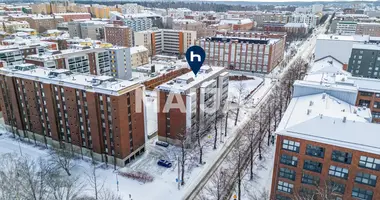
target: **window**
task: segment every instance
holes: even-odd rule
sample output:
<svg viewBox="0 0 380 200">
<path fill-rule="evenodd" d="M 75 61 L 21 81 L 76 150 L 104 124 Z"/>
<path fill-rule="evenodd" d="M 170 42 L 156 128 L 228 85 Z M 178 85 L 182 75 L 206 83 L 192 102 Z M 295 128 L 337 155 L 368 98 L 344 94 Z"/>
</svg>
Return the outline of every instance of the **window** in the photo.
<svg viewBox="0 0 380 200">
<path fill-rule="evenodd" d="M 380 93 L 377 93 L 375 94 L 376 98 L 380 98 Z"/>
<path fill-rule="evenodd" d="M 372 107 L 376 108 L 380 108 L 380 102 L 375 101 L 374 104 L 374 106 Z"/>
<path fill-rule="evenodd" d="M 293 180 L 294 182 L 295 178 L 295 171 L 291 170 L 287 168 L 280 168 L 279 175 L 280 177 L 285 178 L 291 180 Z"/>
<path fill-rule="evenodd" d="M 376 119 L 380 119 L 380 112 L 372 112 L 372 117 Z"/>
<path fill-rule="evenodd" d="M 361 172 L 358 172 L 355 178 L 355 182 L 364 184 L 372 186 L 376 186 L 377 178 L 377 176 L 375 175 L 365 173 Z"/>
<path fill-rule="evenodd" d="M 299 142 L 296 142 L 289 140 L 284 139 L 283 141 L 282 148 L 287 150 L 295 152 L 299 152 L 300 144 Z"/>
<path fill-rule="evenodd" d="M 321 147 L 311 145 L 307 145 L 306 152 L 307 155 L 323 158 L 324 156 L 324 151 L 325 149 Z"/>
<path fill-rule="evenodd" d="M 298 160 L 298 158 L 294 156 L 291 156 L 286 154 L 282 154 L 280 159 L 280 163 L 292 166 L 297 166 Z"/>
<path fill-rule="evenodd" d="M 360 167 L 372 169 L 379 171 L 380 169 L 380 159 L 375 159 L 370 157 L 362 156 L 360 158 L 359 165 Z"/>
<path fill-rule="evenodd" d="M 363 96 L 371 96 L 374 94 L 371 92 L 360 92 L 360 95 Z"/>
<path fill-rule="evenodd" d="M 277 193 L 276 198 L 276 200 L 290 200 L 292 199 L 286 196 L 278 195 Z"/>
<path fill-rule="evenodd" d="M 372 200 L 373 192 L 369 190 L 362 189 L 360 188 L 354 187 L 352 191 L 352 197 L 354 197 L 364 200 Z"/>
<path fill-rule="evenodd" d="M 364 107 L 365 107 L 369 108 L 370 104 L 370 101 L 368 100 L 364 100 L 360 99 L 359 102 L 359 106 Z"/>
<path fill-rule="evenodd" d="M 337 150 L 333 150 L 332 155 L 332 160 L 338 162 L 349 164 L 351 164 L 352 158 L 352 153 L 342 152 Z"/>
<path fill-rule="evenodd" d="M 288 193 L 292 193 L 293 191 L 293 189 L 294 185 L 286 182 L 280 181 L 278 183 L 278 191 L 280 191 Z"/>
<path fill-rule="evenodd" d="M 319 174 L 322 170 L 322 165 L 323 167 L 322 163 L 317 162 L 309 160 L 305 160 L 303 168 L 304 169 L 311 171 L 318 172 Z"/>
<path fill-rule="evenodd" d="M 313 176 L 309 174 L 303 173 L 302 176 L 301 182 L 306 184 L 313 185 L 319 185 L 319 177 Z"/>
<path fill-rule="evenodd" d="M 328 184 L 329 184 L 328 186 L 333 189 L 330 190 L 334 193 L 343 194 L 345 193 L 345 184 L 337 183 L 338 182 L 329 181 Z"/>
<path fill-rule="evenodd" d="M 348 177 L 348 170 L 347 168 L 343 168 L 331 165 L 329 169 L 329 175 L 342 178 L 347 179 Z"/>
</svg>

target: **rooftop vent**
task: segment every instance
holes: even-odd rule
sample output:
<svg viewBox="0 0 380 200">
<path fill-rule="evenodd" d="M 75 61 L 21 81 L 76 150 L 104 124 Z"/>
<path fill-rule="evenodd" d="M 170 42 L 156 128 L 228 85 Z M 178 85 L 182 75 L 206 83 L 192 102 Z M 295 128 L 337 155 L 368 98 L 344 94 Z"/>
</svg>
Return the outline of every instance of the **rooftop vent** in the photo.
<svg viewBox="0 0 380 200">
<path fill-rule="evenodd" d="M 346 117 L 343 117 L 343 123 L 345 123 L 347 119 Z"/>
<path fill-rule="evenodd" d="M 307 115 L 310 115 L 311 111 L 311 109 L 307 109 Z"/>
<path fill-rule="evenodd" d="M 309 106 L 313 106 L 313 103 L 315 102 L 311 101 L 309 102 Z"/>
</svg>

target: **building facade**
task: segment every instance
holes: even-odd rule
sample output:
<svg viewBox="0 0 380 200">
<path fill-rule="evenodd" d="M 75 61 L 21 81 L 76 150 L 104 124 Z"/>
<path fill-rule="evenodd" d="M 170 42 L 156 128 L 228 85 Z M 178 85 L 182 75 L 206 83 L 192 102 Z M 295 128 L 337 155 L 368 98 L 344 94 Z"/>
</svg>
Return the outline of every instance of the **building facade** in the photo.
<svg viewBox="0 0 380 200">
<path fill-rule="evenodd" d="M 127 26 L 110 25 L 106 25 L 108 26 L 105 26 L 105 38 L 106 42 L 110 43 L 114 45 L 120 46 L 129 47 L 133 46 L 133 32 L 131 28 Z"/>
<path fill-rule="evenodd" d="M 357 22 L 347 21 L 340 21 L 342 22 L 337 22 L 336 30 L 336 34 L 343 35 L 354 35 L 356 33 L 357 27 Z"/>
<path fill-rule="evenodd" d="M 174 144 L 178 144 L 186 134 L 191 134 L 195 137 L 194 133 L 198 130 L 197 124 L 201 124 L 199 128 L 204 128 L 211 125 L 209 122 L 214 118 L 217 110 L 223 107 L 227 100 L 228 96 L 228 73 L 224 68 L 203 66 L 198 74 L 196 80 L 192 72 L 187 73 L 178 77 L 173 80 L 156 87 L 158 94 L 157 93 L 158 103 L 158 139 L 167 142 Z"/>
<path fill-rule="evenodd" d="M 205 39 L 197 40 L 195 44 L 202 47 L 206 52 L 206 57 L 205 64 L 206 64 L 224 67 L 232 70 L 245 71 L 263 73 L 268 73 L 278 65 L 282 61 L 285 42 L 285 37 L 276 39 L 263 37 L 253 37 L 247 38 L 239 37 L 241 38 L 229 37 L 212 37 Z"/>
<path fill-rule="evenodd" d="M 145 146 L 145 119 L 143 103 L 138 101 L 136 96 L 143 96 L 144 87 L 137 82 L 123 81 L 104 76 L 99 77 L 80 74 L 74 74 L 68 70 L 59 70 L 36 67 L 31 64 L 25 64 L 10 68 L 0 68 L 0 80 L 2 87 L 0 94 L 0 104 L 3 111 L 4 123 L 11 129 L 18 129 L 22 137 L 34 138 L 44 143 L 57 147 L 70 149 L 76 153 L 91 157 L 95 160 L 101 161 L 120 166 L 127 164 L 137 156 L 144 152 Z M 143 106 L 139 110 L 133 105 L 139 103 Z"/>
<path fill-rule="evenodd" d="M 183 55 L 189 47 L 193 45 L 195 41 L 197 36 L 195 31 L 176 30 L 168 29 L 158 29 L 154 30 L 135 32 L 134 35 L 135 41 L 135 45 L 142 45 L 146 47 L 151 55 L 162 54 L 166 54 Z"/>
<path fill-rule="evenodd" d="M 362 35 L 368 35 L 378 37 L 380 36 L 380 24 L 378 23 L 358 23 L 357 25 L 355 34 Z"/>
<path fill-rule="evenodd" d="M 64 22 L 68 22 L 78 20 L 90 20 L 91 18 L 91 14 L 89 13 L 75 13 L 69 12 L 71 13 L 56 13 L 52 14 L 55 16 L 59 16 L 62 17 Z"/>
<path fill-rule="evenodd" d="M 354 44 L 352 48 L 352 50 L 348 65 L 348 67 L 347 71 L 351 73 L 354 76 L 370 78 L 380 78 L 380 48 L 378 45 L 372 44 Z"/>
</svg>

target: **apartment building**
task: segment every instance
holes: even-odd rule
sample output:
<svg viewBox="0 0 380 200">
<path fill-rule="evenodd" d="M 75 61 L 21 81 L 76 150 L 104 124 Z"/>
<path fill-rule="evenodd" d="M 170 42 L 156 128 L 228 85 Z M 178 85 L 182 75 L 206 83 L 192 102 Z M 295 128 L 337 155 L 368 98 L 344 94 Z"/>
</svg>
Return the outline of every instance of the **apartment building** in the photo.
<svg viewBox="0 0 380 200">
<path fill-rule="evenodd" d="M 130 54 L 131 66 L 132 68 L 136 68 L 136 67 L 144 65 L 149 63 L 149 53 L 147 48 L 141 45 L 141 46 L 130 47 Z"/>
<path fill-rule="evenodd" d="M 111 73 L 112 76 L 115 77 L 122 79 L 128 80 L 132 78 L 132 68 L 133 62 L 131 56 L 131 54 L 132 48 L 122 47 L 112 47 L 107 49 L 109 52 L 110 57 Z"/>
<path fill-rule="evenodd" d="M 380 24 L 378 23 L 366 23 L 360 22 L 362 23 L 358 23 L 357 25 L 355 34 L 360 35 L 368 35 L 378 37 L 380 36 Z"/>
<path fill-rule="evenodd" d="M 307 34 L 309 29 L 308 28 L 307 24 L 305 23 L 288 23 L 284 25 L 284 29 L 287 34 L 302 34 L 300 35 L 304 34 Z"/>
<path fill-rule="evenodd" d="M 380 156 L 379 145 L 376 139 L 380 125 L 371 123 L 372 117 L 369 109 L 354 106 L 358 87 L 342 84 L 333 85 L 322 83 L 306 81 L 296 81 L 294 85 L 294 95 L 276 131 L 277 136 L 271 195 L 270 199 L 283 200 L 290 200 L 296 197 L 308 199 L 312 197 L 317 198 L 321 195 L 327 195 L 329 199 L 351 200 L 356 199 L 379 199 L 380 195 L 376 178 L 380 175 Z M 342 76 L 336 79 L 342 81 Z M 360 137 L 356 136 L 360 132 Z M 325 70 L 330 67 L 326 66 Z"/>
<path fill-rule="evenodd" d="M 351 55 L 349 60 L 348 67 L 347 71 L 348 71 L 354 76 L 372 78 L 380 78 L 380 46 L 379 46 L 375 44 L 354 44 L 352 48 Z"/>
<path fill-rule="evenodd" d="M 104 27 L 106 26 L 107 22 L 97 21 L 71 21 L 73 22 L 68 22 L 68 31 L 70 35 L 70 37 L 78 37 L 83 39 L 88 38 L 89 38 L 93 40 L 101 40 L 105 38 Z"/>
<path fill-rule="evenodd" d="M 287 22 L 296 23 L 306 23 L 310 29 L 314 28 L 318 25 L 320 20 L 320 16 L 319 15 L 311 14 L 294 14 L 289 17 L 289 21 Z"/>
<path fill-rule="evenodd" d="M 195 44 L 202 47 L 206 52 L 205 64 L 213 65 L 227 68 L 231 70 L 245 71 L 263 73 L 268 73 L 278 65 L 283 59 L 285 40 L 286 35 L 281 38 L 251 37 L 224 37 L 218 36 L 197 40 Z"/>
<path fill-rule="evenodd" d="M 174 19 L 172 25 L 172 29 L 177 30 L 183 30 L 196 31 L 197 38 L 201 38 L 210 37 L 215 35 L 216 29 L 211 26 L 207 26 L 205 23 L 197 21 L 190 19 Z"/>
<path fill-rule="evenodd" d="M 354 35 L 356 33 L 357 27 L 357 22 L 349 21 L 340 21 L 342 22 L 337 22 L 336 32 L 334 33 L 341 35 Z"/>
<path fill-rule="evenodd" d="M 18 29 L 23 28 L 30 28 L 30 26 L 28 22 L 26 21 L 4 21 L 6 22 L 2 22 L 3 28 L 4 26 L 4 31 L 8 33 L 13 33 L 17 32 Z"/>
<path fill-rule="evenodd" d="M 168 54 L 183 55 L 189 47 L 193 45 L 195 41 L 197 36 L 195 31 L 178 30 L 166 29 L 155 29 L 157 30 L 152 30 L 136 32 L 134 33 L 135 45 L 142 45 L 146 47 L 149 51 L 151 55 L 164 54 Z"/>
<path fill-rule="evenodd" d="M 9 19 L 15 21 L 27 21 L 32 29 L 35 29 L 37 32 L 42 33 L 48 30 L 52 29 L 56 29 L 57 25 L 62 22 L 63 22 L 63 17 L 59 16 L 43 15 L 34 15 L 16 14 L 12 14 L 14 15 L 9 15 Z"/>
<path fill-rule="evenodd" d="M 106 26 L 105 27 L 105 41 L 114 45 L 120 46 L 129 47 L 133 46 L 133 32 L 131 28 L 127 26 L 112 25 L 108 25 Z"/>
<path fill-rule="evenodd" d="M 167 142 L 174 144 L 179 144 L 179 142 L 185 134 L 190 134 L 194 135 L 198 128 L 198 123 L 201 127 L 210 126 L 210 123 L 215 116 L 215 112 L 219 109 L 224 106 L 228 97 L 228 72 L 223 68 L 203 65 L 196 77 L 190 72 L 177 77 L 171 81 L 162 84 L 156 87 L 158 100 L 158 139 Z"/>
<path fill-rule="evenodd" d="M 23 64 L 10 68 L 0 68 L 0 82 L 2 86 L 0 93 L 0 104 L 3 111 L 4 121 L 8 128 L 17 128 L 22 137 L 34 138 L 41 142 L 57 147 L 70 149 L 79 154 L 104 162 L 120 166 L 124 166 L 145 150 L 145 108 L 142 100 L 145 87 L 137 81 L 118 80 L 112 77 L 77 74 L 65 69 L 52 69 L 37 67 L 32 64 Z"/>
<path fill-rule="evenodd" d="M 134 14 L 142 12 L 142 11 L 144 7 L 139 5 L 135 3 L 129 3 L 121 5 L 121 12 L 124 14 Z"/>
<path fill-rule="evenodd" d="M 75 13 L 69 12 L 71 13 L 54 13 L 53 16 L 58 16 L 62 17 L 64 22 L 68 22 L 78 20 L 90 20 L 91 18 L 91 14 L 87 12 L 83 13 Z"/>
<path fill-rule="evenodd" d="M 282 23 L 286 23 L 290 22 L 289 19 L 289 15 L 288 15 L 281 13 L 270 13 L 258 12 L 253 14 L 253 18 L 257 24 L 257 27 L 262 27 L 263 23 L 269 21 L 276 21 Z"/>
<path fill-rule="evenodd" d="M 231 27 L 231 29 L 229 30 L 242 31 L 247 31 L 251 30 L 254 26 L 254 22 L 250 19 L 246 19 L 239 18 L 235 19 L 223 19 L 218 23 L 223 26 L 223 25 L 227 25 Z"/>
<path fill-rule="evenodd" d="M 42 42 L 37 43 L 25 44 L 10 44 L 6 46 L 2 46 L 0 49 L 0 60 L 4 61 L 9 66 L 13 66 L 24 63 L 25 58 L 29 55 L 38 54 L 38 53 L 42 53 L 49 50 L 58 50 L 58 45 L 56 44 L 58 43 L 41 41 Z"/>
<path fill-rule="evenodd" d="M 88 48 L 86 49 L 70 49 L 58 51 L 52 51 L 41 54 L 30 55 L 25 58 L 25 62 L 34 64 L 38 66 L 50 68 L 63 69 L 67 69 L 73 72 L 85 73 L 89 74 L 98 75 L 111 75 L 110 52 L 105 49 L 101 48 Z"/>
</svg>

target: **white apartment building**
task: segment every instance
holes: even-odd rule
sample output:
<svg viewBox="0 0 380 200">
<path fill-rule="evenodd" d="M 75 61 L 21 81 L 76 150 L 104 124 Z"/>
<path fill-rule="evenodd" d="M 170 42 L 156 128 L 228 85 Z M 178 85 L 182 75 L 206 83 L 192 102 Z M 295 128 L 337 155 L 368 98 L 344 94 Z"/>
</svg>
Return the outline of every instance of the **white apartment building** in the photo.
<svg viewBox="0 0 380 200">
<path fill-rule="evenodd" d="M 289 22 L 292 23 L 305 23 L 307 24 L 309 28 L 313 28 L 317 26 L 319 24 L 319 20 L 320 20 L 319 16 L 314 14 L 294 14 L 289 17 Z"/>
<path fill-rule="evenodd" d="M 132 78 L 131 59 L 131 49 L 126 47 L 112 47 L 107 49 L 109 53 L 110 57 L 111 76 L 126 80 L 128 80 Z"/>
<path fill-rule="evenodd" d="M 144 7 L 134 3 L 127 3 L 129 4 L 124 4 L 121 6 L 121 10 L 123 14 L 133 14 L 140 13 L 142 10 L 143 8 Z"/>
<path fill-rule="evenodd" d="M 93 49 L 70 49 L 58 51 L 54 51 L 46 52 L 43 54 L 36 54 L 27 56 L 25 60 L 28 63 L 32 63 L 44 67 L 62 69 L 60 68 L 68 69 L 74 72 L 85 73 L 97 75 L 111 75 L 110 56 L 110 52 L 102 48 L 97 48 Z"/>
<path fill-rule="evenodd" d="M 167 15 L 173 18 L 179 19 L 183 19 L 186 16 L 188 16 L 192 14 L 192 10 L 191 10 L 187 8 L 176 8 L 178 9 L 169 8 L 167 11 Z"/>
<path fill-rule="evenodd" d="M 180 55 L 184 54 L 189 47 L 193 45 L 196 39 L 196 31 L 179 30 L 165 29 L 158 29 L 156 30 L 152 30 L 136 32 L 134 34 L 135 41 L 135 45 L 142 45 L 146 47 L 151 55 L 162 54 L 162 53 L 173 54 L 180 54 Z"/>
<path fill-rule="evenodd" d="M 337 22 L 336 33 L 336 34 L 341 35 L 354 35 L 356 32 L 357 28 L 357 24 L 356 22 L 346 21 L 340 21 L 342 22 Z"/>
<path fill-rule="evenodd" d="M 131 66 L 132 68 L 136 68 L 136 67 L 144 65 L 149 63 L 149 54 L 148 50 L 145 46 L 141 45 L 140 46 L 130 47 L 130 54 Z"/>
</svg>

